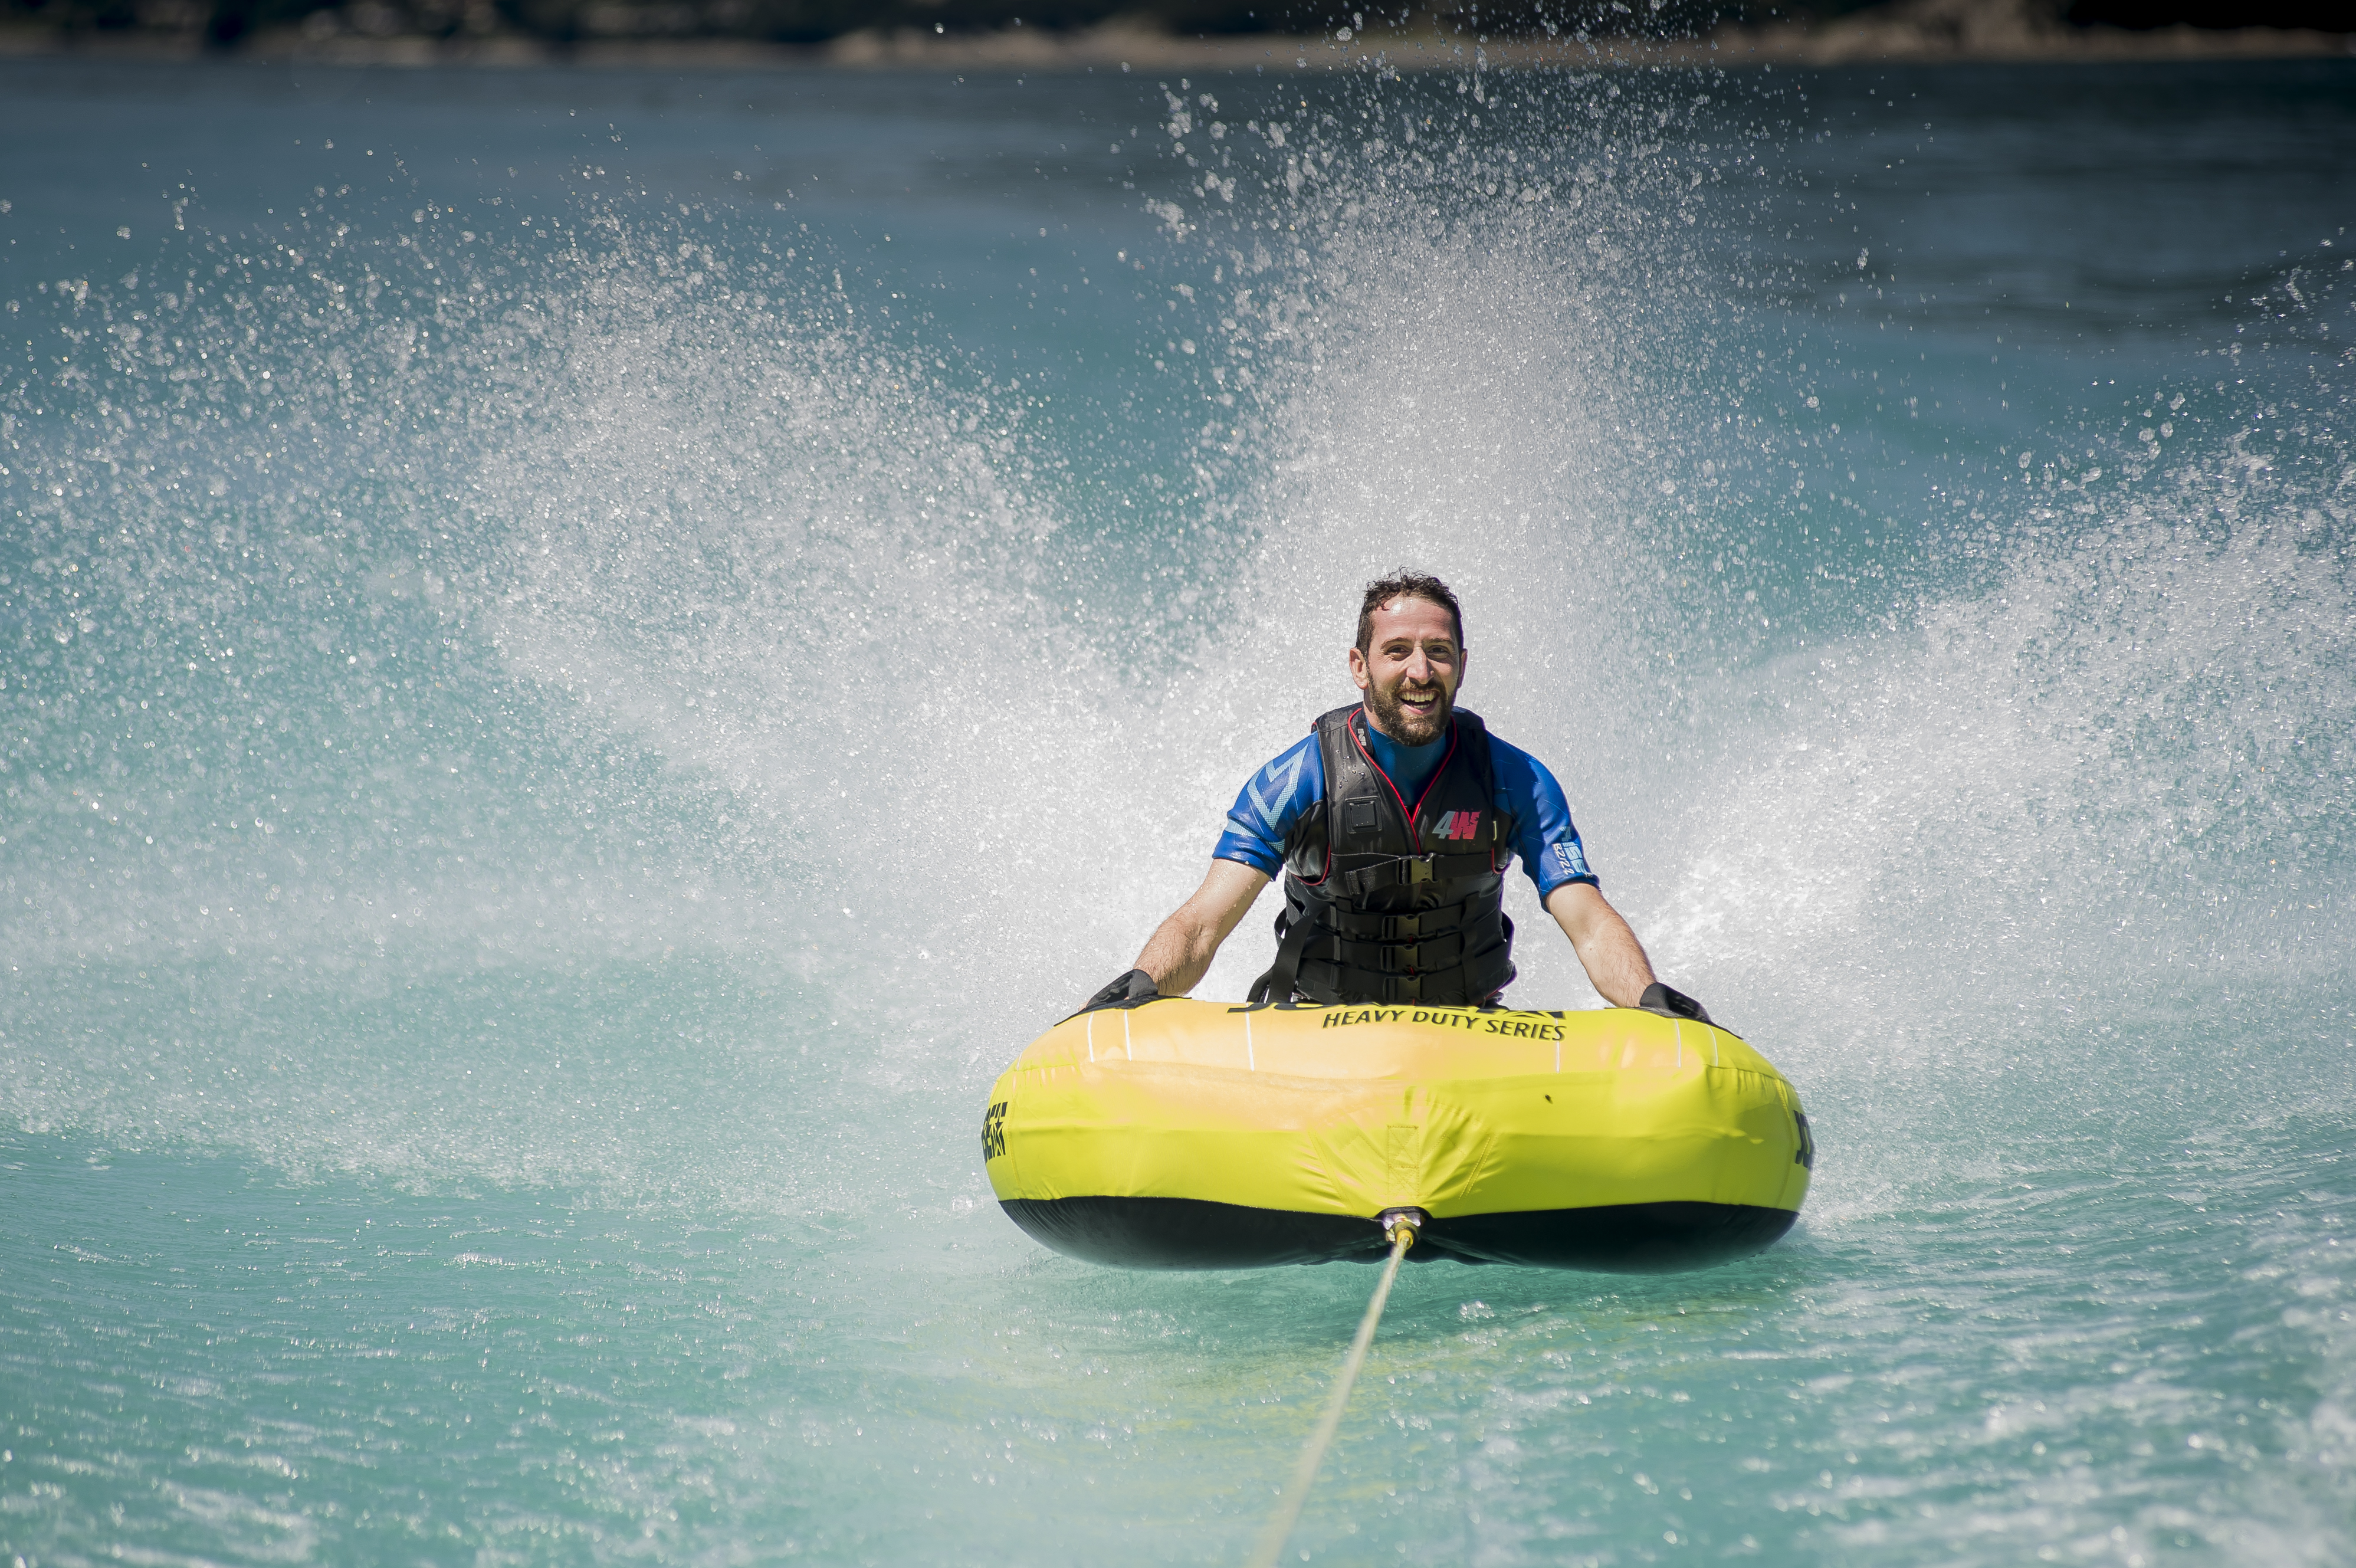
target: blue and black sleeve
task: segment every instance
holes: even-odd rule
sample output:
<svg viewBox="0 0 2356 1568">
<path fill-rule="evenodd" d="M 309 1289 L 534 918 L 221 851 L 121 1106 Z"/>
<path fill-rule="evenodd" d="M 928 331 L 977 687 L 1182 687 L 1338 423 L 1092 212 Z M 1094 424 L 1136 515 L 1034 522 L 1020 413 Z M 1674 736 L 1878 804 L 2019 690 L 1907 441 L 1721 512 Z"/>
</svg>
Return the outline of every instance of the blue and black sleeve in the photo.
<svg viewBox="0 0 2356 1568">
<path fill-rule="evenodd" d="M 1287 838 L 1305 812 L 1322 800 L 1324 789 L 1323 760 L 1313 732 L 1266 765 L 1245 782 L 1228 813 L 1224 831 L 1214 849 L 1213 857 L 1246 864 L 1273 878 L 1282 872 Z"/>
<path fill-rule="evenodd" d="M 1558 887 L 1576 881 L 1600 886 L 1600 880 L 1590 866 L 1564 792 L 1551 772 L 1532 756 L 1492 736 L 1491 746 L 1499 803 L 1516 825 L 1513 845 L 1542 901 Z"/>
</svg>

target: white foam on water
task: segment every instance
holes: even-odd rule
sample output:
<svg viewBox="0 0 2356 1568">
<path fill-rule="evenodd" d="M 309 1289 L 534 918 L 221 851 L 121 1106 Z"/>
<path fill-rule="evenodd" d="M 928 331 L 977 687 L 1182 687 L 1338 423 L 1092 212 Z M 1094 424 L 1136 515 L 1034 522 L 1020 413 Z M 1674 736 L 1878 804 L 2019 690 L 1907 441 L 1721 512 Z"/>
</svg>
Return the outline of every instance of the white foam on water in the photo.
<svg viewBox="0 0 2356 1568">
<path fill-rule="evenodd" d="M 813 907 L 798 940 L 857 961 L 862 983 L 884 996 L 923 996 L 915 1015 L 964 1041 L 971 994 L 991 994 L 995 1017 L 1051 1016 L 1127 961 L 1147 910 L 1179 897 L 1218 820 L 1197 792 L 1228 769 L 1191 758 L 1190 735 L 1160 720 L 1161 693 L 1138 682 L 1116 623 L 1095 639 L 1071 612 L 1095 587 L 1072 575 L 1062 538 L 1069 523 L 1021 424 L 1024 398 L 952 393 L 924 352 L 734 298 L 683 298 L 616 256 L 568 304 L 543 360 L 550 392 L 529 421 L 541 439 L 492 454 L 478 485 L 512 542 L 498 587 L 495 639 L 509 667 L 547 693 L 582 748 L 619 741 L 662 757 L 678 789 L 709 803 L 697 850 Z M 1012 1032 L 969 1047 L 1007 1049 Z M 1064 897 L 1084 882 L 1102 896 Z"/>
</svg>

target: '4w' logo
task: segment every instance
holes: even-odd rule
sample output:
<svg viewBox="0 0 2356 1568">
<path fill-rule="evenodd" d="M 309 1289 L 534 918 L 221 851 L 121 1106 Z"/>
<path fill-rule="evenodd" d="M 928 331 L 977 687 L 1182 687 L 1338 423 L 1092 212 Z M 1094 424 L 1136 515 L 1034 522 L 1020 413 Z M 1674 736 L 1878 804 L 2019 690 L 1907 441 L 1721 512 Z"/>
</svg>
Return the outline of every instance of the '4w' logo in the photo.
<svg viewBox="0 0 2356 1568">
<path fill-rule="evenodd" d="M 1471 840 L 1476 836 L 1482 813 L 1475 811 L 1454 811 L 1443 815 L 1434 828 L 1435 836 L 1439 839 L 1455 841 Z"/>
</svg>

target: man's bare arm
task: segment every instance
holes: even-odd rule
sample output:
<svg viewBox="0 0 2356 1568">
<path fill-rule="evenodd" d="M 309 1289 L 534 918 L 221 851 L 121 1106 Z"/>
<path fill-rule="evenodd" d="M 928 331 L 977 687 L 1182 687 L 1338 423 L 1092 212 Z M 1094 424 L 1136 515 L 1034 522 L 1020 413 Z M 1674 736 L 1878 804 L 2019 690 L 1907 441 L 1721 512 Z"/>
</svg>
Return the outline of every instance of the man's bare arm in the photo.
<svg viewBox="0 0 2356 1568">
<path fill-rule="evenodd" d="M 1267 875 L 1238 862 L 1215 858 L 1202 886 L 1156 929 L 1134 964 L 1153 978 L 1162 996 L 1184 995 L 1204 978 L 1217 950 L 1270 880 Z"/>
<path fill-rule="evenodd" d="M 1571 943 L 1598 993 L 1615 1006 L 1634 1007 L 1656 978 L 1644 950 L 1630 927 L 1592 884 L 1581 882 L 1559 886 L 1547 897 L 1546 906 Z"/>
</svg>

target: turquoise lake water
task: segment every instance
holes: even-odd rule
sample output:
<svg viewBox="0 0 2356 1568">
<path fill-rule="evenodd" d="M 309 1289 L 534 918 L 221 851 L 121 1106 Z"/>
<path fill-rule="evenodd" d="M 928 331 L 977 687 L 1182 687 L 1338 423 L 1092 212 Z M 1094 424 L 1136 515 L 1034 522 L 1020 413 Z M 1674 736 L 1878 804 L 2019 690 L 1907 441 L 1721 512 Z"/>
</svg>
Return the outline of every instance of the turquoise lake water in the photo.
<svg viewBox="0 0 2356 1568">
<path fill-rule="evenodd" d="M 1404 561 L 1440 572 L 1466 597 L 1470 704 L 1561 776 L 1604 884 L 1670 978 L 1771 1056 L 1805 1096 L 1821 1153 L 1800 1227 L 1756 1260 L 1663 1278 L 1428 1265 L 1406 1270 L 1291 1559 L 1346 1563 L 2339 1564 L 2356 1555 L 2356 459 L 2349 453 L 2356 64 L 1273 77 L 405 72 L 30 62 L 0 78 L 0 1560 L 27 1563 L 1237 1562 L 1306 1434 L 1375 1275 L 1347 1267 L 1179 1276 L 1101 1271 L 1041 1251 L 996 1210 L 975 1140 L 984 1089 L 1023 1044 L 1118 971 L 1196 879 L 1239 780 L 1340 699 L 1357 584 Z M 1521 886 L 1523 1005 L 1599 1004 Z M 1267 907 L 1231 942 L 1202 993 L 1237 997 L 1268 957 Z"/>
</svg>

